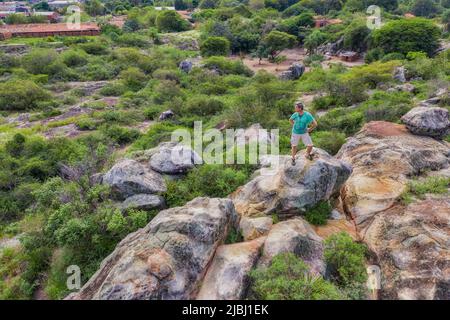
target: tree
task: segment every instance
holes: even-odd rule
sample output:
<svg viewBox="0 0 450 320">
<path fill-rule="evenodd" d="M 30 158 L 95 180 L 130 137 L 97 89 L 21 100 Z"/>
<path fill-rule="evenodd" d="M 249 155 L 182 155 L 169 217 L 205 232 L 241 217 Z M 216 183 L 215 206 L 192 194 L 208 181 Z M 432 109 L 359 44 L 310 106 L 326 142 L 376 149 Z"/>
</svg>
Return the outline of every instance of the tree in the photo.
<svg viewBox="0 0 450 320">
<path fill-rule="evenodd" d="M 103 4 L 98 0 L 88 0 L 90 1 L 86 1 L 84 6 L 85 12 L 91 16 L 96 16 L 101 15 L 105 12 L 105 8 Z"/>
<path fill-rule="evenodd" d="M 156 19 L 156 26 L 160 32 L 176 32 L 183 31 L 188 29 L 187 21 L 183 20 L 181 16 L 175 11 L 169 10 L 162 10 L 158 15 Z"/>
<path fill-rule="evenodd" d="M 48 3 L 49 2 L 44 1 L 42 2 L 38 2 L 31 7 L 37 11 L 51 11 L 51 9 Z"/>
<path fill-rule="evenodd" d="M 412 7 L 412 13 L 417 16 L 428 17 L 435 15 L 438 11 L 438 8 L 434 2 L 435 1 L 425 0 L 416 0 Z"/>
<path fill-rule="evenodd" d="M 174 6 L 176 10 L 185 10 L 189 7 L 188 6 L 183 0 L 175 0 L 174 2 Z"/>
<path fill-rule="evenodd" d="M 345 29 L 344 34 L 344 47 L 351 50 L 356 51 L 364 51 L 367 47 L 368 38 L 371 31 L 368 29 L 364 20 L 361 21 L 356 21 L 352 23 Z"/>
<path fill-rule="evenodd" d="M 200 48 L 202 56 L 208 57 L 211 56 L 225 56 L 229 54 L 230 48 L 230 44 L 229 40 L 223 37 L 210 37 L 202 43 Z"/>
<path fill-rule="evenodd" d="M 307 48 L 308 52 L 310 55 L 315 53 L 317 48 L 327 40 L 327 35 L 323 32 L 319 30 L 316 29 L 307 36 L 304 42 L 304 46 Z"/>
<path fill-rule="evenodd" d="M 379 47 L 386 53 L 397 52 L 407 55 L 410 51 L 421 51 L 426 52 L 430 57 L 439 47 L 440 30 L 433 22 L 422 18 L 415 18 L 413 19 L 406 19 L 390 21 L 380 28 L 373 32 L 372 43 L 372 48 Z"/>
<path fill-rule="evenodd" d="M 275 60 L 276 56 L 283 50 L 287 48 L 292 48 L 296 43 L 296 37 L 293 36 L 284 32 L 274 30 L 262 38 L 262 44 L 266 49 L 269 55 L 271 60 Z"/>
</svg>

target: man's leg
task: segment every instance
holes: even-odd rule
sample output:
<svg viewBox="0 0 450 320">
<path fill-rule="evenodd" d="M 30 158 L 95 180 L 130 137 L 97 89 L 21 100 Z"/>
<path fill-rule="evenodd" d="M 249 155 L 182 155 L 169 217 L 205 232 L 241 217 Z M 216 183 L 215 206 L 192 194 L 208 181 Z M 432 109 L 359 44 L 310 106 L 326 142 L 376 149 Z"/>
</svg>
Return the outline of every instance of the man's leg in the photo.
<svg viewBox="0 0 450 320">
<path fill-rule="evenodd" d="M 291 139 L 291 149 L 292 165 L 295 165 L 295 157 L 297 153 L 297 147 L 300 137 L 300 135 L 292 134 Z"/>
<path fill-rule="evenodd" d="M 304 133 L 306 134 L 302 135 L 302 140 L 304 144 L 305 144 L 307 148 L 306 149 L 306 155 L 305 155 L 308 159 L 312 160 L 312 156 L 313 144 L 312 140 L 309 134 L 308 133 Z"/>
<path fill-rule="evenodd" d="M 291 153 L 292 159 L 295 159 L 295 156 L 297 152 L 297 146 L 292 145 L 291 148 Z"/>
</svg>

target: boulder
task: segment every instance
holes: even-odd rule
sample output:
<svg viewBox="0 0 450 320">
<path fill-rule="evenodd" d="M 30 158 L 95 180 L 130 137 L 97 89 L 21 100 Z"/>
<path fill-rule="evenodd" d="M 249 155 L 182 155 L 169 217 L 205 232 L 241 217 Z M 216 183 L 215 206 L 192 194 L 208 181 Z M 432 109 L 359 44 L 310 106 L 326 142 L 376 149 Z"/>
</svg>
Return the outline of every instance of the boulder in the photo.
<svg viewBox="0 0 450 320">
<path fill-rule="evenodd" d="M 274 220 L 270 217 L 264 216 L 262 217 L 257 217 L 253 218 L 243 217 L 240 219 L 240 223 L 239 227 L 244 240 L 249 241 L 247 240 L 252 240 L 265 235 L 269 232 L 271 228 Z"/>
<path fill-rule="evenodd" d="M 269 147 L 275 138 L 269 131 L 265 129 L 258 123 L 252 125 L 244 130 L 238 130 L 235 135 L 236 145 L 240 146 L 251 143 L 255 143 L 264 142 Z"/>
<path fill-rule="evenodd" d="M 197 298 L 199 300 L 231 300 L 244 299 L 248 287 L 249 281 L 248 275 L 256 263 L 260 255 L 261 249 L 265 239 L 263 236 L 255 240 L 232 244 L 219 246 L 212 262 L 205 276 Z"/>
<path fill-rule="evenodd" d="M 170 119 L 174 117 L 175 115 L 175 114 L 172 110 L 168 109 L 170 110 L 165 111 L 160 114 L 158 119 L 160 120 L 158 121 L 162 121 Z"/>
<path fill-rule="evenodd" d="M 400 67 L 396 67 L 394 70 L 393 78 L 403 83 L 406 82 L 406 70 L 404 66 L 398 66 Z"/>
<path fill-rule="evenodd" d="M 414 135 L 408 132 L 405 126 L 383 121 L 368 122 L 354 137 L 349 138 L 339 151 L 336 157 L 351 164 L 354 169 L 341 192 L 344 209 L 355 221 L 356 225 L 360 227 L 365 224 L 370 222 L 374 215 L 393 206 L 404 190 L 409 177 L 428 170 L 440 170 L 449 166 L 449 150 L 448 146 L 432 138 Z"/>
<path fill-rule="evenodd" d="M 102 183 L 106 184 L 110 186 L 115 197 L 122 200 L 137 194 L 154 194 L 166 191 L 166 186 L 163 178 L 160 174 L 150 170 L 135 160 L 129 159 L 123 159 L 116 164 L 103 176 Z"/>
<path fill-rule="evenodd" d="M 414 134 L 433 137 L 434 138 L 441 139 L 447 135 L 450 131 L 450 127 L 449 114 L 447 109 L 436 107 L 416 107 L 412 109 L 401 118 L 402 122 L 405 123 L 406 127 Z"/>
<path fill-rule="evenodd" d="M 120 242 L 115 249 L 101 264 L 100 268 L 78 292 L 67 297 L 66 299 L 99 300 L 152 300 L 156 299 L 169 300 L 191 299 L 195 298 L 202 279 L 212 259 L 217 248 L 224 240 L 230 227 L 236 221 L 236 214 L 231 200 L 216 198 L 196 198 L 182 207 L 171 208 L 160 212 L 147 226 L 129 235 Z"/>
<path fill-rule="evenodd" d="M 182 60 L 179 65 L 179 69 L 186 73 L 189 73 L 191 70 L 193 66 L 193 65 L 192 61 L 188 60 Z"/>
<path fill-rule="evenodd" d="M 201 157 L 194 151 L 190 148 L 176 142 L 168 142 L 166 143 L 162 143 L 156 148 L 148 152 L 149 156 L 151 154 L 149 162 L 151 168 L 158 172 L 166 174 L 182 174 L 193 168 L 196 164 L 200 164 L 202 161 Z"/>
<path fill-rule="evenodd" d="M 127 198 L 126 200 L 122 202 L 121 207 L 124 211 L 131 209 L 146 210 L 150 210 L 156 208 L 160 208 L 164 207 L 165 203 L 164 198 L 158 195 L 150 194 L 137 194 Z"/>
<path fill-rule="evenodd" d="M 295 166 L 291 164 L 290 156 L 278 156 L 279 164 L 272 170 L 260 170 L 252 180 L 234 192 L 231 196 L 234 202 L 236 209 L 241 216 L 258 216 L 275 212 L 279 214 L 295 214 L 302 213 L 322 200 L 328 199 L 333 195 L 338 194 L 341 187 L 351 173 L 351 167 L 343 161 L 336 159 L 321 149 L 315 149 L 315 159 L 311 161 L 306 159 L 303 151 L 299 152 Z"/>
<path fill-rule="evenodd" d="M 416 92 L 416 87 L 413 85 L 409 83 L 405 83 L 403 84 L 397 85 L 387 90 L 389 92 L 407 92 L 412 93 Z"/>
<path fill-rule="evenodd" d="M 300 78 L 303 74 L 305 70 L 305 66 L 303 64 L 297 63 L 293 63 L 288 69 L 288 70 L 282 72 L 279 77 L 282 80 L 296 80 Z"/>
<path fill-rule="evenodd" d="M 341 192 L 341 196 L 346 214 L 352 218 L 357 230 L 359 239 L 366 243 L 373 253 L 381 269 L 381 297 L 385 299 L 449 299 L 448 289 L 450 281 L 450 244 L 448 240 L 450 235 L 449 221 L 450 201 L 447 194 L 438 197 L 429 195 L 422 199 L 418 199 L 406 206 L 399 200 L 411 177 L 425 173 L 429 175 L 446 176 L 450 162 L 450 148 L 448 143 L 435 140 L 430 137 L 413 135 L 402 125 L 380 121 L 367 123 L 363 129 L 343 145 L 336 157 L 352 163 L 353 171 Z"/>
<path fill-rule="evenodd" d="M 310 267 L 310 271 L 315 274 L 325 274 L 325 264 L 323 260 L 323 251 L 322 238 L 319 237 L 308 223 L 301 218 L 296 218 L 280 222 L 274 225 L 269 233 L 265 242 L 261 258 L 258 262 L 258 266 L 268 266 L 274 257 L 275 256 L 281 253 L 292 253 L 300 258 Z"/>
</svg>

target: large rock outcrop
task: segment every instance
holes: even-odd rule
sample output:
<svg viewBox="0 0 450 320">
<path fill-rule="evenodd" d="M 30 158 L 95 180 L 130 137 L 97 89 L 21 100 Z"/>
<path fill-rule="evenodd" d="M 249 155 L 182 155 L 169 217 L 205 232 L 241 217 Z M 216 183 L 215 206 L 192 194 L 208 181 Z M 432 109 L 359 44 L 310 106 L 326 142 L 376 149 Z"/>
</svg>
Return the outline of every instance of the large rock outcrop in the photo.
<svg viewBox="0 0 450 320">
<path fill-rule="evenodd" d="M 194 299 L 200 283 L 217 248 L 223 241 L 231 225 L 236 223 L 236 213 L 231 200 L 215 198 L 196 198 L 182 207 L 173 208 L 162 211 L 145 227 L 129 235 L 118 244 L 116 248 L 102 263 L 99 269 L 78 293 L 70 295 L 67 299 L 115 299 L 119 300 L 140 299 L 144 300 L 157 299 Z"/>
<path fill-rule="evenodd" d="M 165 143 L 161 143 L 157 148 L 147 151 L 147 156 L 149 156 L 149 164 L 152 169 L 160 173 L 173 175 L 185 173 L 196 165 L 202 163 L 201 157 L 194 151 L 190 148 L 176 142 L 167 142 Z"/>
<path fill-rule="evenodd" d="M 450 125 L 449 114 L 448 110 L 443 108 L 429 106 L 431 107 L 416 107 L 412 109 L 401 118 L 401 119 L 406 126 L 413 134 L 433 137 L 434 138 L 441 139 L 450 133 Z"/>
<path fill-rule="evenodd" d="M 123 159 L 114 165 L 102 178 L 102 182 L 110 186 L 115 197 L 122 200 L 137 194 L 154 194 L 166 191 L 166 186 L 163 177 L 158 173 L 151 170 L 147 167 L 136 161 L 131 159 Z"/>
<path fill-rule="evenodd" d="M 282 214 L 296 214 L 304 212 L 306 209 L 313 206 L 320 201 L 326 199 L 339 192 L 340 188 L 349 176 L 351 172 L 351 167 L 347 163 L 336 159 L 321 149 L 315 149 L 316 155 L 313 161 L 305 159 L 303 150 L 297 157 L 296 165 L 292 166 L 290 156 L 279 156 L 279 165 L 273 170 L 268 170 L 256 177 L 231 195 L 237 211 L 242 216 L 253 216 L 263 214 L 270 214 L 276 212 Z"/>
<path fill-rule="evenodd" d="M 449 144 L 429 137 L 413 135 L 404 126 L 387 122 L 370 122 L 364 126 L 362 130 L 344 144 L 337 156 L 352 164 L 353 171 L 341 193 L 344 209 L 354 220 L 359 236 L 376 255 L 381 268 L 382 284 L 382 298 L 395 299 L 449 299 L 450 273 L 450 225 L 449 221 L 450 203 L 449 194 L 436 198 L 428 196 L 425 200 L 419 199 L 408 205 L 404 205 L 399 200 L 411 177 L 422 175 L 431 171 L 447 172 L 450 162 L 450 149 Z"/>
<path fill-rule="evenodd" d="M 375 121 L 365 125 L 362 130 L 353 137 L 349 138 L 338 153 L 337 157 L 351 164 L 354 171 L 343 187 L 342 197 L 345 208 L 359 226 L 367 222 L 377 213 L 391 208 L 403 192 L 410 176 L 416 175 L 428 170 L 437 170 L 449 167 L 449 157 L 450 151 L 447 143 L 438 141 L 428 137 L 413 135 L 402 125 L 380 121 Z"/>
<path fill-rule="evenodd" d="M 252 241 L 223 245 L 219 247 L 204 279 L 200 290 L 197 299 L 202 300 L 233 300 L 245 298 L 246 291 L 249 283 L 248 275 L 256 263 L 260 255 L 261 248 L 264 243 L 265 237 L 260 237 Z"/>
</svg>

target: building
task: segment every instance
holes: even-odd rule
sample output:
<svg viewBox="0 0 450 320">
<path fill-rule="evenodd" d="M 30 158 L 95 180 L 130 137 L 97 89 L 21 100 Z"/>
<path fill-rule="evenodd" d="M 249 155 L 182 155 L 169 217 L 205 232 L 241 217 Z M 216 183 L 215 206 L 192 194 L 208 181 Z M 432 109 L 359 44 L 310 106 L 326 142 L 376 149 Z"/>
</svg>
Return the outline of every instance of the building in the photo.
<svg viewBox="0 0 450 320">
<path fill-rule="evenodd" d="M 76 0 L 64 1 L 66 0 L 57 0 L 55 1 L 49 1 L 48 4 L 50 8 L 50 9 L 54 10 L 57 9 L 61 9 L 67 7 L 71 5 L 79 5 L 80 1 Z"/>
<path fill-rule="evenodd" d="M 342 20 L 340 19 L 328 19 L 322 16 L 314 16 L 315 26 L 315 28 L 319 28 L 327 26 L 327 25 L 338 24 L 342 23 Z"/>
<path fill-rule="evenodd" d="M 82 23 L 79 28 L 73 29 L 68 24 L 64 23 L 57 23 L 53 24 L 35 24 L 13 25 L 6 25 L 0 26 L 0 39 L 3 40 L 13 37 L 37 37 L 60 36 L 95 36 L 100 34 L 100 28 L 97 24 L 93 23 Z"/>
<path fill-rule="evenodd" d="M 35 11 L 30 14 L 40 16 L 45 16 L 49 22 L 54 23 L 60 21 L 60 17 L 59 13 L 50 11 L 48 12 Z"/>
<path fill-rule="evenodd" d="M 356 61 L 359 57 L 359 55 L 357 52 L 351 51 L 345 51 L 339 54 L 339 58 L 343 61 L 348 62 L 352 62 Z"/>
</svg>

